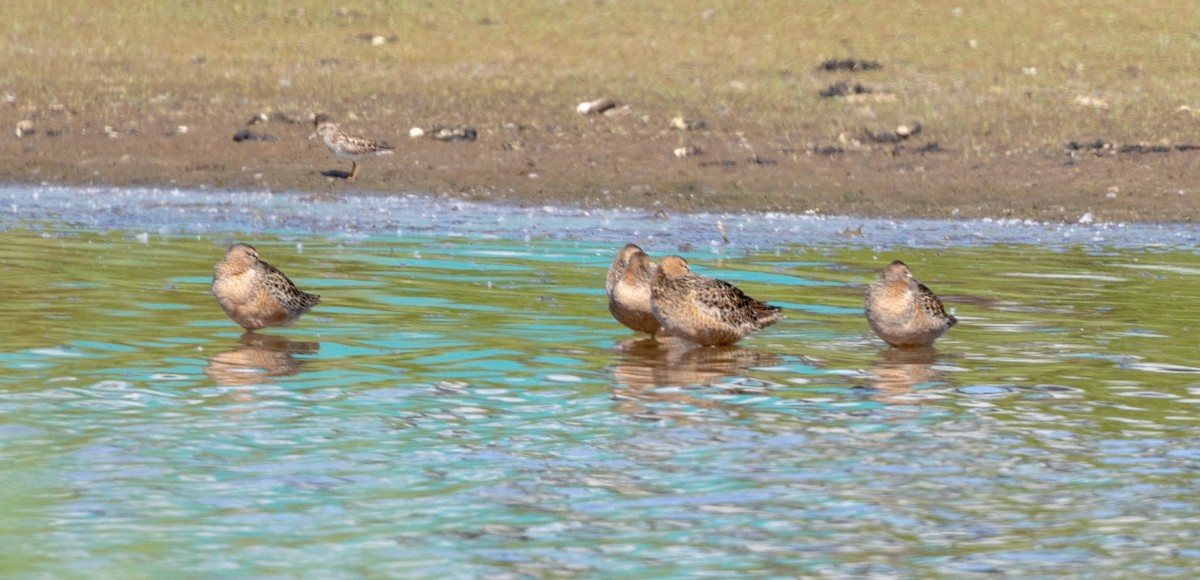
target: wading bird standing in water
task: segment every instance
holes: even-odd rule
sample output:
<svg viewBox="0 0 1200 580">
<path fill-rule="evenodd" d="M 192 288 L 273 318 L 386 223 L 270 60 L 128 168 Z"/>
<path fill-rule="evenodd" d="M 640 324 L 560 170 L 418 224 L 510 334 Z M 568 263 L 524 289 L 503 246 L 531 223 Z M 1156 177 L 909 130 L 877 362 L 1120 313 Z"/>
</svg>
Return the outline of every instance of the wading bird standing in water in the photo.
<svg viewBox="0 0 1200 580">
<path fill-rule="evenodd" d="M 692 273 L 686 260 L 678 256 L 668 256 L 661 261 L 653 278 L 651 294 L 653 313 L 668 334 L 706 346 L 730 345 L 782 319 L 781 307 L 772 306 L 750 297 L 728 282 Z"/>
<path fill-rule="evenodd" d="M 932 291 L 913 277 L 905 262 L 896 260 L 886 267 L 875 282 L 868 286 L 865 298 L 865 310 L 868 321 L 875 334 L 893 347 L 912 347 L 929 346 L 947 330 L 957 324 L 957 318 L 946 313 L 942 303 Z"/>
<path fill-rule="evenodd" d="M 215 266 L 212 291 L 222 309 L 235 322 L 249 331 L 270 327 L 291 325 L 303 314 L 319 303 L 321 296 L 300 291 L 285 274 L 259 258 L 257 251 L 247 244 L 237 243 L 229 248 L 223 260 Z"/>
<path fill-rule="evenodd" d="M 653 336 L 659 332 L 661 325 L 655 317 L 651 307 L 651 282 L 657 268 L 640 247 L 634 244 L 628 244 L 620 250 L 609 269 L 606 282 L 606 291 L 609 311 L 618 322 L 635 331 L 647 333 Z"/>
</svg>

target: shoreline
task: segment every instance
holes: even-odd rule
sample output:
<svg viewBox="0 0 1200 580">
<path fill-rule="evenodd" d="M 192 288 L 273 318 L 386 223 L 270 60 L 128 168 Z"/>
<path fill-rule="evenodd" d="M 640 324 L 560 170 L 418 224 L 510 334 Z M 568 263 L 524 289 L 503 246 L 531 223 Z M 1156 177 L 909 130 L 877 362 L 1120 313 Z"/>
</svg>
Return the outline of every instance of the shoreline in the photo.
<svg viewBox="0 0 1200 580">
<path fill-rule="evenodd" d="M 350 244 L 359 236 L 405 239 L 421 237 L 455 240 L 523 239 L 618 248 L 629 241 L 662 250 L 719 254 L 780 249 L 799 252 L 826 247 L 853 248 L 876 252 L 899 248 L 953 249 L 1034 244 L 1042 248 L 1079 248 L 1089 251 L 1109 251 L 1115 248 L 1176 248 L 1187 251 L 1200 245 L 1200 234 L 1192 224 L 1108 223 L 1055 223 L 1015 218 L 914 218 L 906 220 L 773 212 L 698 212 L 662 216 L 644 208 L 588 209 L 566 205 L 519 206 L 505 202 L 475 201 L 413 193 L 400 196 L 336 196 L 294 192 L 192 190 L 179 188 L 92 186 L 84 188 L 50 185 L 33 188 L 36 194 L 26 201 L 23 186 L 0 186 L 0 228 L 27 226 L 36 230 L 49 223 L 47 231 L 89 231 L 122 231 L 143 244 L 162 236 L 209 236 L 238 238 L 268 234 L 286 240 L 290 234 L 344 236 Z"/>
<path fill-rule="evenodd" d="M 379 4 L 351 9 L 328 1 L 220 9 L 193 3 L 168 10 L 153 2 L 123 3 L 99 12 L 82 0 L 13 5 L 3 51 L 12 63 L 0 75 L 0 182 L 358 193 L 418 192 L 521 204 L 569 203 L 585 207 L 634 206 L 673 212 L 732 209 L 878 217 L 991 217 L 1073 222 L 1088 214 L 1103 222 L 1200 221 L 1200 106 L 1194 72 L 1195 32 L 1182 1 L 1152 12 L 1128 2 L 1059 14 L 1036 2 L 979 6 L 768 2 L 751 11 L 684 0 L 647 4 Z M 395 145 L 395 155 L 366 161 L 356 184 L 345 181 L 351 162 L 332 157 L 312 135 L 315 115 L 327 115 L 348 132 Z M 1029 27 L 1029 15 L 1043 13 L 1053 26 Z"/>
<path fill-rule="evenodd" d="M 1015 218 L 1070 224 L 1087 214 L 1106 222 L 1195 222 L 1200 216 L 1194 184 L 1200 183 L 1200 151 L 1120 152 L 1114 148 L 1092 151 L 1030 149 L 978 160 L 952 150 L 927 151 L 928 144 L 878 146 L 830 153 L 773 141 L 771 136 L 708 130 L 688 136 L 701 153 L 683 159 L 672 156 L 673 135 L 653 121 L 636 120 L 615 124 L 605 119 L 578 119 L 595 133 L 523 129 L 515 146 L 513 129 L 481 126 L 474 142 L 444 142 L 426 138 L 409 138 L 404 127 L 377 127 L 360 132 L 395 145 L 395 155 L 365 161 L 358 182 L 348 182 L 349 162 L 332 157 L 317 140 L 308 140 L 311 126 L 273 123 L 252 128 L 271 135 L 275 141 L 234 142 L 232 136 L 246 126 L 228 118 L 210 118 L 189 123 L 185 134 L 174 124 L 131 117 L 120 131 L 68 118 L 40 121 L 32 134 L 0 141 L 0 154 L 13 161 L 0 169 L 0 182 L 84 186 L 209 188 L 228 190 L 290 190 L 317 194 L 386 195 L 407 192 L 519 204 L 569 203 L 585 208 L 640 207 L 668 212 L 723 211 L 778 211 L 864 217 Z M 765 146 L 747 147 L 744 142 L 763 142 Z"/>
</svg>

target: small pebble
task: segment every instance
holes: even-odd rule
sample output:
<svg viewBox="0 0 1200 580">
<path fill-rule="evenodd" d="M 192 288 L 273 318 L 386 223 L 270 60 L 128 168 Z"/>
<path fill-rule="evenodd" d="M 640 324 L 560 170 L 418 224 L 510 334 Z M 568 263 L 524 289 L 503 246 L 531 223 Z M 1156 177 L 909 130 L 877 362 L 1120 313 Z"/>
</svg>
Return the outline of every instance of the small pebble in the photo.
<svg viewBox="0 0 1200 580">
<path fill-rule="evenodd" d="M 576 109 L 577 113 L 582 115 L 597 114 L 601 114 L 616 107 L 617 103 L 611 99 L 606 98 L 603 98 L 585 102 L 579 104 Z"/>
<path fill-rule="evenodd" d="M 705 126 L 705 122 L 701 120 L 690 120 L 686 119 L 682 116 L 675 116 L 670 122 L 670 127 L 673 129 L 683 131 L 691 131 L 704 128 Z"/>
<path fill-rule="evenodd" d="M 21 138 L 27 135 L 34 134 L 36 130 L 33 122 L 29 120 L 22 120 L 17 123 L 16 126 L 15 134 L 17 138 Z"/>
<path fill-rule="evenodd" d="M 673 151 L 675 157 L 680 158 L 684 158 L 692 156 L 700 153 L 700 148 L 693 146 L 685 146 L 677 148 Z"/>
</svg>

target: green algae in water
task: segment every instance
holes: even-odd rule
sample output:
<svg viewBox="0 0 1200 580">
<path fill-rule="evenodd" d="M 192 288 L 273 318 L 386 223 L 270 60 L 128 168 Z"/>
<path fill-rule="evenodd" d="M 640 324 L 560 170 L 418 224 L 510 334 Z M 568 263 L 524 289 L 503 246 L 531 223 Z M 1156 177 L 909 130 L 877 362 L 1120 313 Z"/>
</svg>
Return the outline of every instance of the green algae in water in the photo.
<svg viewBox="0 0 1200 580">
<path fill-rule="evenodd" d="M 491 574 L 672 576 L 707 572 L 736 574 L 952 576 L 987 570 L 1018 576 L 1071 573 L 1177 574 L 1195 568 L 1196 405 L 1200 373 L 1192 327 L 1200 312 L 1194 252 L 1157 249 L 1090 250 L 1014 245 L 906 250 L 795 246 L 768 252 L 684 252 L 698 272 L 734 281 L 751 295 L 787 307 L 787 319 L 730 349 L 667 349 L 640 340 L 608 317 L 601 284 L 617 244 L 575 241 L 295 234 L 255 236 L 251 242 L 303 289 L 323 294 L 323 302 L 295 326 L 244 337 L 206 291 L 228 235 L 184 236 L 16 227 L 0 243 L 7 332 L 0 334 L 0 494 L 0 570 L 5 576 L 92 575 L 478 576 Z M 901 256 L 961 319 L 931 353 L 896 354 L 870 335 L 861 313 L 862 289 L 884 263 Z M 651 243 L 645 247 L 655 257 L 680 249 Z"/>
</svg>

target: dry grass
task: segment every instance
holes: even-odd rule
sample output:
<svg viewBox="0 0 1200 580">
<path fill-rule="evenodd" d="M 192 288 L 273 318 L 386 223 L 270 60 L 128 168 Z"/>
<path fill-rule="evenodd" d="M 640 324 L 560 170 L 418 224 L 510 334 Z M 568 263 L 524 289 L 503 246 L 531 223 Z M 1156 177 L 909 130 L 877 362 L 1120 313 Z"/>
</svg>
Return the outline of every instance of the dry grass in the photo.
<svg viewBox="0 0 1200 580">
<path fill-rule="evenodd" d="M 165 112 L 195 102 L 246 112 L 270 107 L 307 112 L 326 109 L 372 118 L 468 119 L 477 123 L 518 121 L 530 111 L 549 108 L 567 111 L 578 101 L 606 94 L 649 114 L 691 113 L 727 127 L 770 126 L 803 140 L 822 140 L 865 125 L 886 126 L 917 119 L 938 133 L 940 143 L 968 154 L 995 155 L 1010 149 L 1098 136 L 1123 141 L 1187 141 L 1197 124 L 1180 107 L 1200 108 L 1200 38 L 1195 29 L 1200 9 L 1191 1 L 1161 2 L 1153 10 L 1121 0 L 965 4 L 957 1 L 902 3 L 766 0 L 749 5 L 731 0 L 640 2 L 358 1 L 8 0 L 6 11 L 0 89 L 30 108 L 58 104 L 96 114 L 118 110 Z M 852 104 L 816 96 L 825 85 L 845 78 L 896 93 L 896 101 Z M 837 57 L 873 58 L 885 64 L 883 71 L 852 74 L 816 72 L 819 61 Z M 390 40 L 375 46 L 359 35 L 378 35 Z M 1097 99 L 1107 106 L 1081 106 L 1079 97 Z"/>
</svg>

